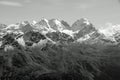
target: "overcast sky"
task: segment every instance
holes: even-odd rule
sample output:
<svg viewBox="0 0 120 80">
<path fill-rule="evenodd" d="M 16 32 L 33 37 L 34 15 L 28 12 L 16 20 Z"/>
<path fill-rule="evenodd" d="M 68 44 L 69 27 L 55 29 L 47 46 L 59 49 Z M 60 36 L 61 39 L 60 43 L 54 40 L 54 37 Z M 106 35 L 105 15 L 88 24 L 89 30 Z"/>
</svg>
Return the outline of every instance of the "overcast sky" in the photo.
<svg viewBox="0 0 120 80">
<path fill-rule="evenodd" d="M 66 21 L 70 24 L 71 24 L 78 19 L 83 18 L 87 18 L 96 26 L 100 26 L 105 24 L 106 23 L 110 22 L 114 24 L 120 24 L 120 0 L 0 0 L 0 22 L 3 23 L 9 24 L 19 22 L 28 20 L 29 21 L 35 20 L 39 21 L 42 17 L 44 17 L 48 19 L 56 18 L 62 20 L 62 19 Z"/>
</svg>

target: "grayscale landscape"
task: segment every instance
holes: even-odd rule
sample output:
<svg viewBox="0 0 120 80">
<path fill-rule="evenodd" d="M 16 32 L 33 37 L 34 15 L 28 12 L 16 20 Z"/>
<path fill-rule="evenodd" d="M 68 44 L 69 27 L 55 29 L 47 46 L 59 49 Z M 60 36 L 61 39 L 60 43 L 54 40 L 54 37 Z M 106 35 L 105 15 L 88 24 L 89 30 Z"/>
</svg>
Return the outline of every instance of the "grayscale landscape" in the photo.
<svg viewBox="0 0 120 80">
<path fill-rule="evenodd" d="M 118 0 L 65 0 L 25 0 L 0 0 L 0 40 L 0 80 L 120 80 L 120 21 L 120 1 Z"/>
</svg>

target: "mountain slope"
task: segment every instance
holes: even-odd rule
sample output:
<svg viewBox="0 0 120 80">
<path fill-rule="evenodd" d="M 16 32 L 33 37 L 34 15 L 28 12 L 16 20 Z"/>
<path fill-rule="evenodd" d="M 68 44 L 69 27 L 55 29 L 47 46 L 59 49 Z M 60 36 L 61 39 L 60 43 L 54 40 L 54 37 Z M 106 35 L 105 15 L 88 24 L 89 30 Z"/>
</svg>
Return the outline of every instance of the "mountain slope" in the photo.
<svg viewBox="0 0 120 80">
<path fill-rule="evenodd" d="M 25 43 L 26 41 L 25 37 L 26 38 L 31 38 L 36 39 L 37 42 L 41 42 L 40 39 L 38 39 L 41 33 L 41 35 L 43 35 L 48 42 L 52 43 L 61 42 L 59 43 L 69 42 L 67 43 L 71 42 L 72 43 L 77 42 L 94 43 L 108 43 L 113 44 L 119 43 L 119 28 L 120 30 L 119 25 L 113 26 L 115 25 L 111 25 L 112 27 L 113 28 L 100 29 L 96 29 L 95 27 L 88 19 L 84 18 L 80 19 L 76 21 L 70 26 L 66 21 L 62 20 L 61 21 L 57 19 L 52 19 L 48 20 L 44 18 L 37 22 L 35 21 L 32 22 L 34 23 L 28 23 L 30 22 L 26 21 L 20 23 L 8 25 L 9 26 L 1 24 L 1 30 L 0 35 L 1 33 L 1 38 L 2 40 L 2 36 L 6 35 L 8 33 L 12 33 L 16 35 L 17 36 L 21 36 L 17 38 L 20 38 L 23 42 L 25 39 Z M 32 34 L 35 33 L 35 37 L 34 35 L 26 36 L 26 34 Z M 29 40 L 27 43 L 33 44 L 31 43 L 34 43 Z M 37 36 L 38 34 L 39 36 Z M 110 32 L 111 31 L 113 32 Z"/>
<path fill-rule="evenodd" d="M 87 20 L 85 19 L 78 20 L 74 23 L 72 27 L 68 25 L 65 21 L 61 21 L 54 19 L 52 21 L 45 19 L 41 19 L 40 21 L 36 22 L 30 23 L 27 21 L 20 23 L 9 25 L 5 25 L 1 24 L 0 39 L 0 80 L 120 80 L 120 48 L 119 44 L 120 36 L 119 29 L 120 26 L 111 26 L 115 28 L 113 28 L 109 31 L 109 29 L 105 29 L 101 30 L 96 29 L 94 25 Z M 113 30 L 113 33 L 109 32 L 112 30 Z M 115 41 L 111 40 L 113 38 Z M 108 32 L 110 35 L 109 37 Z"/>
</svg>

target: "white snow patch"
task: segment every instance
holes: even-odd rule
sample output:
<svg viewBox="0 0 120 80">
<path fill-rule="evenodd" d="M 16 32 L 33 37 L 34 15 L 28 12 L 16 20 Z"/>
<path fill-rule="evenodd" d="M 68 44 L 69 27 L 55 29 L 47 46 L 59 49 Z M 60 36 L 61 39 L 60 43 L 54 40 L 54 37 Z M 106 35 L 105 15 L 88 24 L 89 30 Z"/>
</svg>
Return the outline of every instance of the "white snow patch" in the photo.
<svg viewBox="0 0 120 80">
<path fill-rule="evenodd" d="M 6 52 L 9 50 L 14 50 L 14 47 L 9 45 L 6 45 L 4 49 L 5 53 Z"/>
<path fill-rule="evenodd" d="M 79 42 L 84 41 L 90 39 L 91 35 L 95 33 L 94 31 L 90 33 L 85 35 L 77 40 Z"/>
<path fill-rule="evenodd" d="M 54 21 L 57 26 L 58 26 L 58 30 L 60 31 L 64 30 L 63 29 L 61 22 L 59 20 L 55 19 Z"/>
<path fill-rule="evenodd" d="M 48 40 L 41 40 L 37 43 L 35 43 L 31 46 L 33 47 L 37 46 L 41 46 L 41 47 L 46 45 L 47 41 Z"/>
<path fill-rule="evenodd" d="M 119 32 L 120 34 L 120 25 L 113 25 L 109 23 L 110 24 L 106 24 L 108 25 L 104 28 L 99 29 L 99 32 L 103 33 L 104 35 L 110 37 L 108 36 L 112 36 L 116 33 Z"/>
<path fill-rule="evenodd" d="M 25 42 L 23 38 L 24 37 L 19 37 L 21 38 L 16 39 L 18 43 L 24 47 L 25 47 Z"/>
<path fill-rule="evenodd" d="M 50 27 L 49 22 L 47 19 L 44 18 L 40 20 L 44 20 L 46 23 L 48 27 L 47 29 L 46 27 L 47 30 L 51 32 L 55 32 L 55 30 L 54 30 Z"/>
<path fill-rule="evenodd" d="M 83 19 L 85 20 L 84 23 L 87 23 L 85 24 L 90 25 L 90 23 L 88 19 L 86 18 Z"/>
<path fill-rule="evenodd" d="M 32 22 L 32 25 L 35 25 L 37 23 L 34 19 Z"/>
<path fill-rule="evenodd" d="M 112 41 L 116 41 L 115 37 L 113 36 L 117 33 L 120 33 L 120 25 L 114 25 L 110 23 L 107 23 L 105 28 L 103 28 L 99 29 L 99 32 L 104 34 L 107 40 L 108 39 Z"/>
<path fill-rule="evenodd" d="M 74 32 L 71 30 L 63 30 L 62 32 L 69 35 L 73 37 L 74 35 L 73 36 Z"/>
<path fill-rule="evenodd" d="M 90 38 L 90 36 L 88 34 L 83 37 L 78 39 L 77 42 L 85 41 L 86 40 Z"/>
<path fill-rule="evenodd" d="M 5 30 L 8 29 L 19 29 L 19 25 L 13 24 L 9 25 L 7 25 L 9 26 L 5 28 Z"/>
</svg>

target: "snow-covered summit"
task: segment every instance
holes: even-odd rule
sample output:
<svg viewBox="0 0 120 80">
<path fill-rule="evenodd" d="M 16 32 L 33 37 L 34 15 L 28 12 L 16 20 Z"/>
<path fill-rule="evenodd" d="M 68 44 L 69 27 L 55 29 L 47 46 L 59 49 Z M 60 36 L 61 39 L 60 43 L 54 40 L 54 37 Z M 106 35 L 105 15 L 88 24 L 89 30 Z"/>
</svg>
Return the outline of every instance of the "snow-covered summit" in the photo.
<svg viewBox="0 0 120 80">
<path fill-rule="evenodd" d="M 86 18 L 81 18 L 83 19 L 83 23 L 86 23 L 84 24 L 90 25 L 90 21 Z"/>
<path fill-rule="evenodd" d="M 56 19 L 51 19 L 50 21 L 49 19 L 49 24 L 51 28 L 57 31 L 61 31 L 65 29 L 65 27 L 61 22 L 60 20 Z"/>
<path fill-rule="evenodd" d="M 105 37 L 110 39 L 114 41 L 116 41 L 117 38 L 120 38 L 119 34 L 120 36 L 120 25 L 119 24 L 115 25 L 114 25 L 110 23 L 109 24 L 105 24 L 107 25 L 103 28 L 99 29 L 99 32 L 105 35 Z"/>
<path fill-rule="evenodd" d="M 66 21 L 57 19 L 51 19 L 49 20 L 45 18 L 41 18 L 43 19 L 40 19 L 40 21 L 35 21 L 34 19 L 32 23 L 31 23 L 27 21 L 24 21 L 20 23 L 8 25 L 9 26 L 1 25 L 0 26 L 4 26 L 0 28 L 2 28 L 2 31 L 0 33 L 1 37 L 4 33 L 13 33 L 17 34 L 22 33 L 24 36 L 24 33 L 26 33 L 30 31 L 37 31 L 46 36 L 46 35 L 50 34 L 49 38 L 50 37 L 54 37 L 56 35 L 60 35 L 60 37 L 63 36 L 69 36 L 73 38 L 77 41 L 79 42 L 88 41 L 93 41 L 93 43 L 95 39 L 98 40 L 109 40 L 115 42 L 120 42 L 120 25 L 107 24 L 104 28 L 96 29 L 96 27 L 86 18 L 82 18 L 76 21 L 70 26 Z M 54 34 L 51 34 L 52 33 Z"/>
<path fill-rule="evenodd" d="M 91 28 L 89 27 L 93 26 L 89 21 L 89 20 L 85 18 L 82 18 L 76 21 L 72 24 L 71 29 L 74 31 L 81 30 L 86 27 Z"/>
</svg>

